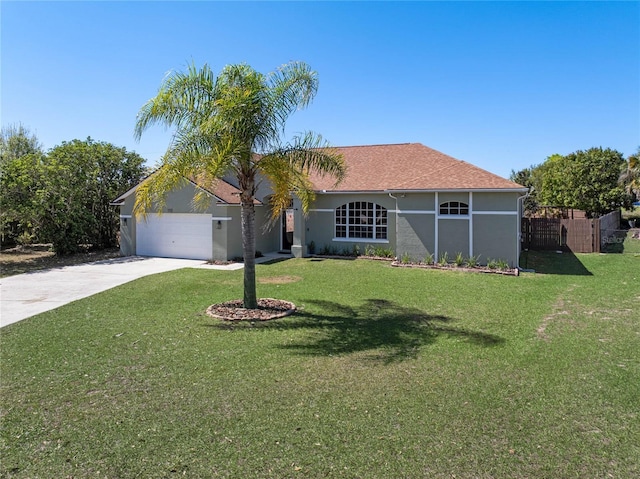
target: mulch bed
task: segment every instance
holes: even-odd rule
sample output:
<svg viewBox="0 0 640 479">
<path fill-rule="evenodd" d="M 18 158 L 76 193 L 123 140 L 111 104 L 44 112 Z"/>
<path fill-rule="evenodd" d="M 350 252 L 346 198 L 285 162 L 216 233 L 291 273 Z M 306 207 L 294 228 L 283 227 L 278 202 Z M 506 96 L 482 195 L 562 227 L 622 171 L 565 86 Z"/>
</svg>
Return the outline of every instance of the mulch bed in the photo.
<svg viewBox="0 0 640 479">
<path fill-rule="evenodd" d="M 442 266 L 437 264 L 411 263 L 403 263 L 395 261 L 390 266 L 397 267 L 414 268 L 433 269 L 464 272 L 483 273 L 498 274 L 514 276 L 519 276 L 519 271 L 517 268 L 509 269 L 492 269 L 484 267 L 467 267 L 451 265 Z"/>
<path fill-rule="evenodd" d="M 243 307 L 243 300 L 234 300 L 222 303 L 211 305 L 206 311 L 209 316 L 228 321 L 266 321 L 284 317 L 292 314 L 296 311 L 296 307 L 293 303 L 283 300 L 268 298 L 258 299 L 258 309 L 247 309 Z"/>
</svg>

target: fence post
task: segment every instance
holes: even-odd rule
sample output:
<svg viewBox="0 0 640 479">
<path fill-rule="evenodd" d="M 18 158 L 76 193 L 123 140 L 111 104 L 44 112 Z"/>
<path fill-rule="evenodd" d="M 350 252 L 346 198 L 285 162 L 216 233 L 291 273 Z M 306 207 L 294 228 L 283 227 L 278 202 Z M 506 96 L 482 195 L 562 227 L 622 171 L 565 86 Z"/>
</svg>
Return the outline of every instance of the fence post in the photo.
<svg viewBox="0 0 640 479">
<path fill-rule="evenodd" d="M 601 253 L 601 232 L 600 217 L 592 220 L 593 224 L 592 235 L 592 246 L 593 244 L 592 251 L 594 252 Z"/>
</svg>

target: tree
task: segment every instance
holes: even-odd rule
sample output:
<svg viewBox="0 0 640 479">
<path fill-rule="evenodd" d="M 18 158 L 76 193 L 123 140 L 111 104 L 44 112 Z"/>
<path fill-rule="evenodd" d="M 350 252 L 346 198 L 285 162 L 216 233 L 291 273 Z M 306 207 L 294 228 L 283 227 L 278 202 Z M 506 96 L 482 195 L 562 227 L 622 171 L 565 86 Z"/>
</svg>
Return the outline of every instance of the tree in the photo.
<svg viewBox="0 0 640 479">
<path fill-rule="evenodd" d="M 36 205 L 34 200 L 37 192 L 40 187 L 42 166 L 44 154 L 40 143 L 35 135 L 31 134 L 27 128 L 20 124 L 3 127 L 0 133 L 0 233 L 2 243 L 9 242 L 30 242 L 38 235 L 38 218 Z"/>
<path fill-rule="evenodd" d="M 620 173 L 625 162 L 621 153 L 615 150 L 598 147 L 583 151 L 579 150 L 566 156 L 552 155 L 539 167 L 537 173 L 543 180 L 539 197 L 540 202 L 546 205 L 582 209 L 590 217 L 598 216 L 618 208 L 627 202 L 627 197 L 619 182 Z"/>
<path fill-rule="evenodd" d="M 619 178 L 619 182 L 629 196 L 630 202 L 636 199 L 640 199 L 640 147 L 638 147 L 636 153 L 628 157 Z"/>
<path fill-rule="evenodd" d="M 103 248 L 116 246 L 119 221 L 116 209 L 110 206 L 109 202 L 123 191 L 132 187 L 140 181 L 144 172 L 144 159 L 137 154 L 104 142 L 97 142 L 89 138 L 85 141 L 77 140 L 65 142 L 54 148 L 48 153 L 43 166 L 43 182 L 37 196 L 39 211 L 41 218 L 41 237 L 52 244 L 57 254 L 64 255 L 79 251 L 83 245 L 90 245 L 94 248 Z"/>
<path fill-rule="evenodd" d="M 523 186 L 529 188 L 529 192 L 523 203 L 525 216 L 530 216 L 535 213 L 538 209 L 539 204 L 538 201 L 539 186 L 535 182 L 534 173 L 537 167 L 532 165 L 532 166 L 518 171 L 512 170 L 510 176 L 510 180 Z"/>
<path fill-rule="evenodd" d="M 173 72 L 165 78 L 156 96 L 143 105 L 137 117 L 135 134 L 138 139 L 147 128 L 157 123 L 177 129 L 158 170 L 138 188 L 135 208 L 136 214 L 144 214 L 154 206 L 161 206 L 167 193 L 188 178 L 204 183 L 229 175 L 234 177 L 240 190 L 241 218 L 244 264 L 244 308 L 258 308 L 255 275 L 255 222 L 254 195 L 261 179 L 268 181 L 273 191 L 270 202 L 274 222 L 289 204 L 292 194 L 298 195 L 306 212 L 314 196 L 308 174 L 312 170 L 333 176 L 339 181 L 344 176 L 345 168 L 341 157 L 319 136 L 313 133 L 296 136 L 289 142 L 283 143 L 286 119 L 294 112 L 309 105 L 318 90 L 317 74 L 303 62 L 292 62 L 267 75 L 263 75 L 245 64 L 226 66 L 217 78 L 206 63 L 200 70 L 192 64 L 186 72 Z M 202 205 L 207 195 L 197 193 L 194 202 Z"/>
</svg>

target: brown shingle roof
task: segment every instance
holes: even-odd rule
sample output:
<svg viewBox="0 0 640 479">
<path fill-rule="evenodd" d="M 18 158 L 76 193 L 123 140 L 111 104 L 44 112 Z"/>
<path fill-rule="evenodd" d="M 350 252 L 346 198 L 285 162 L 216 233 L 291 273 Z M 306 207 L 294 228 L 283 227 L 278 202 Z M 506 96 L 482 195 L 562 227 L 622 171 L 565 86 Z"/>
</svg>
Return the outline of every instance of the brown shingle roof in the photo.
<svg viewBox="0 0 640 479">
<path fill-rule="evenodd" d="M 212 194 L 224 203 L 231 204 L 240 204 L 240 190 L 223 179 L 219 179 L 213 183 L 206 186 L 206 187 L 193 181 L 192 182 L 201 188 Z M 254 199 L 254 204 L 261 204 L 260 200 Z"/>
<path fill-rule="evenodd" d="M 336 187 L 332 178 L 312 175 L 312 181 L 316 190 L 337 191 L 433 190 L 462 189 L 523 189 L 522 186 L 466 162 L 459 160 L 418 143 L 395 144 L 345 147 L 335 148 L 342 154 L 347 167 L 347 175 L 343 182 Z"/>
</svg>

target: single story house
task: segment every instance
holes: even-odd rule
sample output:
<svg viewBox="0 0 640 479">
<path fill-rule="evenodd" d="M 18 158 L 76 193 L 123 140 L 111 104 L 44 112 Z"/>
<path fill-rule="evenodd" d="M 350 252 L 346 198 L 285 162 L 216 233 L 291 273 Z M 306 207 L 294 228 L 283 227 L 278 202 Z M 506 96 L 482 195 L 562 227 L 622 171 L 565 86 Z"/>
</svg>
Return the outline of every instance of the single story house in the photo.
<svg viewBox="0 0 640 479">
<path fill-rule="evenodd" d="M 431 253 L 437 261 L 445 252 L 452 260 L 459 252 L 465 257 L 475 256 L 484 264 L 489 258 L 506 260 L 511 266 L 517 266 L 520 252 L 520 224 L 523 198 L 528 189 L 466 162 L 456 159 L 418 143 L 339 147 L 347 167 L 346 179 L 335 187 L 332 177 L 311 177 L 317 197 L 307 216 L 303 215 L 298 200 L 292 197 L 292 208 L 284 214 L 278 226 L 268 230 L 262 230 L 269 217 L 268 187 L 263 187 L 256 196 L 256 249 L 261 252 L 290 251 L 294 257 L 306 257 L 312 244 L 316 252 L 326 249 L 336 251 L 353 250 L 355 246 L 363 253 L 368 245 L 392 250 L 398 258 L 408 254 L 413 260 L 422 260 Z M 227 260 L 242 256 L 239 191 L 231 178 L 225 178 L 210 188 L 185 180 L 185 186 L 169 194 L 162 214 L 152 212 L 145 218 L 133 216 L 136 186 L 111 202 L 120 207 L 121 254 L 202 259 Z M 207 211 L 195 213 L 191 205 L 196 187 L 207 191 L 214 200 Z"/>
</svg>

